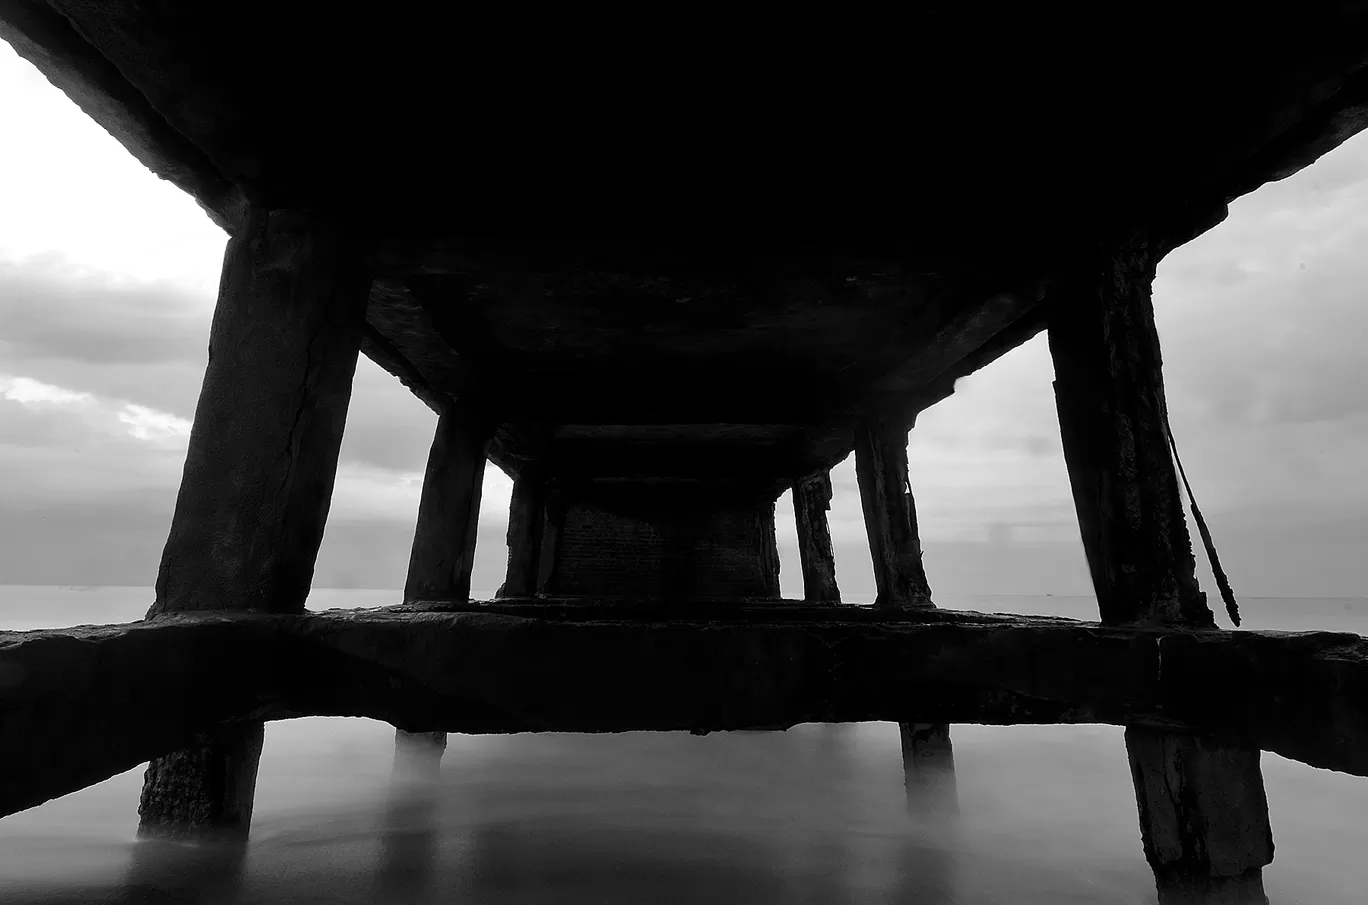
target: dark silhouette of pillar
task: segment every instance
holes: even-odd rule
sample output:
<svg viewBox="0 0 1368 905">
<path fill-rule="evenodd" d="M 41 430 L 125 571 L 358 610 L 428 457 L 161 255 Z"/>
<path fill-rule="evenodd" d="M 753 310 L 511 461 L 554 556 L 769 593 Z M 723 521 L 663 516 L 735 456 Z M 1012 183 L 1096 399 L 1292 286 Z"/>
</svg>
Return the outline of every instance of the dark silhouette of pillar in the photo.
<svg viewBox="0 0 1368 905">
<path fill-rule="evenodd" d="M 827 516 L 832 496 L 832 487 L 829 472 L 824 470 L 801 480 L 793 485 L 792 494 L 800 560 L 804 585 L 804 601 L 818 603 L 840 603 L 840 595 L 836 580 L 834 554 Z"/>
<path fill-rule="evenodd" d="M 427 463 L 405 589 L 405 601 L 426 599 L 464 602 L 468 600 L 477 539 L 480 504 L 488 447 L 493 435 L 493 424 L 478 411 L 470 411 L 460 403 L 450 402 L 440 416 Z M 396 775 L 435 777 L 446 745 L 446 732 L 410 733 L 397 729 L 394 768 Z"/>
<path fill-rule="evenodd" d="M 865 522 L 873 561 L 877 593 L 875 606 L 924 607 L 932 605 L 931 594 L 924 570 L 913 498 L 908 478 L 907 431 L 898 425 L 870 420 L 856 429 L 855 444 L 856 468 Z"/>
<path fill-rule="evenodd" d="M 209 345 L 209 358 L 189 442 L 184 472 L 148 618 L 181 611 L 234 610 L 297 613 L 304 609 L 330 503 L 371 282 L 362 256 L 333 222 L 298 212 L 254 209 L 228 243 Z M 257 724 L 226 728 L 196 747 L 154 759 L 148 767 L 139 810 L 141 834 L 184 837 L 247 835 L 263 728 Z"/>
<path fill-rule="evenodd" d="M 511 497 L 507 540 L 509 555 L 505 582 L 495 596 L 502 598 L 530 597 L 536 594 L 541 576 L 540 564 L 543 532 L 546 515 L 546 488 L 543 478 L 528 467 L 515 476 Z"/>
<path fill-rule="evenodd" d="M 1200 905 L 1219 903 L 1267 905 L 1260 868 L 1273 860 L 1274 851 L 1258 751 L 1186 735 L 1129 727 L 1125 737 L 1137 799 L 1144 852 L 1154 871 L 1161 905 Z"/>
<path fill-rule="evenodd" d="M 201 736 L 193 746 L 152 760 L 146 771 L 139 806 L 139 836 L 226 842 L 245 839 L 250 829 L 257 773 L 264 739 L 264 725 L 258 722 L 224 729 L 216 733 Z"/>
<path fill-rule="evenodd" d="M 427 463 L 405 590 L 405 600 L 428 599 L 468 601 L 477 539 L 480 504 L 488 447 L 492 437 L 492 426 L 476 412 L 463 411 L 458 403 L 453 403 L 440 417 Z"/>
<path fill-rule="evenodd" d="M 547 591 L 551 584 L 556 565 L 565 518 L 565 501 L 562 493 L 548 488 L 542 495 L 543 503 L 540 521 L 541 525 L 537 548 L 536 576 L 534 591 L 539 594 Z"/>
<path fill-rule="evenodd" d="M 1102 619 L 1109 624 L 1215 625 L 1195 576 L 1195 564 L 1168 440 L 1161 356 L 1150 294 L 1159 255 L 1142 237 L 1121 248 L 1101 250 L 1083 261 L 1075 280 L 1053 300 L 1048 336 L 1056 374 L 1054 384 L 1064 452 L 1085 548 Z"/>
<path fill-rule="evenodd" d="M 1107 624 L 1214 627 L 1213 616 L 1200 589 L 1169 442 L 1160 350 L 1151 297 L 1156 265 L 1166 249 L 1141 231 L 1109 247 L 1097 247 L 1081 260 L 1071 282 L 1053 302 L 1048 336 L 1056 374 L 1055 388 L 1065 456 L 1102 621 Z M 1154 872 L 1161 905 L 1196 903 L 1265 903 L 1260 868 L 1272 861 L 1273 847 L 1258 751 L 1184 735 L 1131 727 L 1126 734 L 1146 856 Z"/>
</svg>

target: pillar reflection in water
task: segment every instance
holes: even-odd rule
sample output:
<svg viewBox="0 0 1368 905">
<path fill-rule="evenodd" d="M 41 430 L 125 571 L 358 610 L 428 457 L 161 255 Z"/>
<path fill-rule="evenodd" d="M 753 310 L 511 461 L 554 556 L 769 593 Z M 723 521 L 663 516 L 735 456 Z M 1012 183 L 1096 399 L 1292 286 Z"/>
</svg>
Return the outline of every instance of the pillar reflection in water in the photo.
<svg viewBox="0 0 1368 905">
<path fill-rule="evenodd" d="M 421 901 L 432 886 L 441 828 L 437 820 L 441 787 L 439 783 L 441 762 L 447 743 L 446 732 L 408 732 L 397 730 L 393 768 L 381 831 L 380 853 L 375 878 L 376 892 L 388 901 Z"/>
<path fill-rule="evenodd" d="M 112 905 L 132 905 L 151 902 L 174 902 L 178 905 L 207 905 L 211 903 L 236 901 L 247 856 L 247 842 L 241 841 L 187 843 L 158 839 L 144 839 L 134 844 L 124 884 L 117 891 L 114 898 L 103 900 Z"/>
</svg>

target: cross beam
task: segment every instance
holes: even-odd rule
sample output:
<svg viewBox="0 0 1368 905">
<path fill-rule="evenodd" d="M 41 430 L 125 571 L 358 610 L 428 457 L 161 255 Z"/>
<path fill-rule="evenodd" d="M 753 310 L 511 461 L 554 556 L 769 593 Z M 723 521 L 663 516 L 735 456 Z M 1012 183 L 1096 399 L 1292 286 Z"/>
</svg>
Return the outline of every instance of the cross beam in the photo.
<svg viewBox="0 0 1368 905">
<path fill-rule="evenodd" d="M 467 732 L 779 729 L 810 721 L 885 721 L 935 723 L 1109 723 L 1223 736 L 1320 767 L 1368 776 L 1368 640 L 1353 634 L 1118 628 L 1068 620 L 936 611 L 891 612 L 860 607 L 722 602 L 679 605 L 539 601 L 334 611 L 297 615 L 218 613 L 165 615 L 142 623 L 0 634 L 0 814 L 11 813 L 100 781 L 233 723 L 317 715 L 370 717 L 412 730 Z"/>
</svg>

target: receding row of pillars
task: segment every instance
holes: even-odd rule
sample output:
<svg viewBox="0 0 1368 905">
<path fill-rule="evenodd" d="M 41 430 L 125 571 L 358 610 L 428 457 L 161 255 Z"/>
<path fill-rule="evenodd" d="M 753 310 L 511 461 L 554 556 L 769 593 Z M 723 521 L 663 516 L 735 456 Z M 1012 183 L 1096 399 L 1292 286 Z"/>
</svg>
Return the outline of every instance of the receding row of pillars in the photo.
<svg viewBox="0 0 1368 905">
<path fill-rule="evenodd" d="M 151 615 L 190 610 L 303 611 L 329 507 L 357 357 L 362 343 L 370 282 L 362 253 L 329 224 L 289 211 L 253 210 L 228 244 L 210 341 L 210 354 Z M 1214 619 L 1199 588 L 1168 441 L 1159 347 L 1150 294 L 1161 246 L 1139 232 L 1093 250 L 1072 269 L 1073 283 L 1055 288 L 1049 334 L 1063 447 L 1086 554 L 1104 624 L 1213 627 Z M 1263 901 L 1260 870 L 1273 856 L 1258 751 L 1131 727 L 1126 734 L 1146 855 L 1155 871 L 1162 901 Z M 441 413 L 428 464 L 405 597 L 465 597 L 468 593 L 480 494 L 492 426 L 459 405 Z M 142 831 L 166 836 L 210 830 L 246 835 L 262 730 L 256 724 L 226 729 L 194 749 L 155 759 L 149 767 L 140 807 Z M 908 475 L 906 423 L 871 419 L 856 431 L 854 454 L 880 606 L 932 606 Z M 840 600 L 826 515 L 832 493 L 828 474 L 798 480 L 793 493 L 806 600 L 834 604 Z M 909 790 L 929 775 L 954 776 L 947 727 L 902 724 Z M 536 541 L 512 550 L 506 596 L 534 593 L 538 583 Z M 400 735 L 400 749 L 433 765 L 445 736 Z M 533 517 L 539 507 L 515 489 L 512 518 Z"/>
</svg>

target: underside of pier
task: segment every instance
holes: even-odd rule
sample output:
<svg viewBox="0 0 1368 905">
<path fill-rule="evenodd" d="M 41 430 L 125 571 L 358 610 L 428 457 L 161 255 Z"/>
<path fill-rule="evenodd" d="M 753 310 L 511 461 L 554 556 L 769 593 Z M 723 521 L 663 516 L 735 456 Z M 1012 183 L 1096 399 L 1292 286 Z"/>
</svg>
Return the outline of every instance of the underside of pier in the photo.
<svg viewBox="0 0 1368 905">
<path fill-rule="evenodd" d="M 153 605 L 143 624 L 0 636 L 0 813 L 31 806 L 152 758 L 140 810 L 145 833 L 247 832 L 263 721 L 318 713 L 390 720 L 404 749 L 440 757 L 442 732 L 778 728 L 809 720 L 899 720 L 910 795 L 934 773 L 952 777 L 949 722 L 1107 722 L 1125 726 L 1145 848 L 1163 901 L 1263 901 L 1260 870 L 1273 856 L 1258 750 L 1357 774 L 1368 772 L 1363 638 L 1220 632 L 1200 588 L 1170 451 L 1161 357 L 1149 293 L 1162 256 L 1223 219 L 1228 201 L 1307 165 L 1368 124 L 1368 6 L 1358 2 L 1101 4 L 1087 11 L 1003 3 L 767 10 L 758 4 L 563 5 L 0 0 L 0 34 L 154 172 L 187 191 L 229 235 L 205 378 Z M 956 381 L 1048 329 L 1064 451 L 1101 624 L 939 612 L 925 575 L 913 491 L 905 444 L 920 411 L 952 395 Z M 305 615 L 359 354 L 369 355 L 437 414 L 402 609 Z M 854 453 L 878 593 L 873 607 L 840 606 L 827 523 L 830 467 Z M 513 476 L 507 579 L 494 603 L 467 602 L 486 462 Z M 779 602 L 774 504 L 792 488 L 804 580 L 803 605 Z"/>
</svg>

